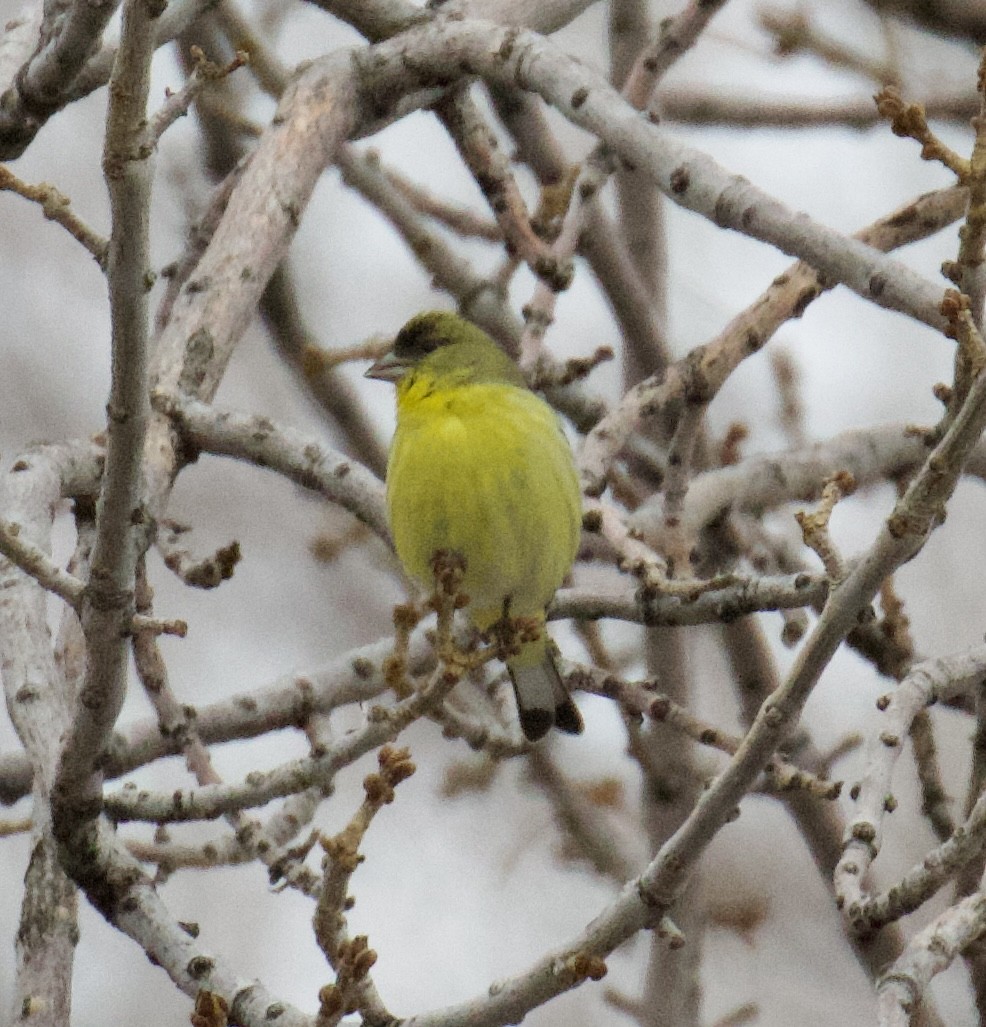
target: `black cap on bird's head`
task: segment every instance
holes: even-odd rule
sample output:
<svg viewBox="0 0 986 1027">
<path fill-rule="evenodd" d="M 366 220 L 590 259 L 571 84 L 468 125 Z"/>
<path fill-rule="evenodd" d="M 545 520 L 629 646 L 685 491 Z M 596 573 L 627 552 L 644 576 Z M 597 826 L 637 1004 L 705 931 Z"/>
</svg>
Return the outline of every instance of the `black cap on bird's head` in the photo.
<svg viewBox="0 0 986 1027">
<path fill-rule="evenodd" d="M 386 382 L 394 382 L 401 379 L 406 371 L 430 353 L 457 340 L 465 328 L 480 331 L 457 315 L 445 310 L 429 310 L 410 319 L 393 341 L 393 348 L 378 360 L 363 376 Z"/>
<path fill-rule="evenodd" d="M 453 313 L 444 311 L 430 311 L 415 316 L 404 325 L 395 338 L 393 348 L 365 372 L 365 377 L 392 382 L 398 381 L 408 369 L 439 348 L 458 341 L 464 330 L 479 330 Z"/>
<path fill-rule="evenodd" d="M 398 358 L 410 362 L 417 361 L 442 346 L 461 341 L 464 335 L 473 334 L 478 331 L 475 326 L 453 313 L 444 311 L 430 311 L 415 316 L 402 327 L 395 339 L 393 351 Z"/>
<path fill-rule="evenodd" d="M 411 318 L 397 334 L 392 349 L 365 371 L 365 377 L 396 383 L 409 371 L 439 351 L 445 354 L 436 366 L 472 381 L 495 380 L 522 387 L 526 385 L 515 364 L 480 327 L 454 313 L 446 311 L 428 311 Z"/>
</svg>

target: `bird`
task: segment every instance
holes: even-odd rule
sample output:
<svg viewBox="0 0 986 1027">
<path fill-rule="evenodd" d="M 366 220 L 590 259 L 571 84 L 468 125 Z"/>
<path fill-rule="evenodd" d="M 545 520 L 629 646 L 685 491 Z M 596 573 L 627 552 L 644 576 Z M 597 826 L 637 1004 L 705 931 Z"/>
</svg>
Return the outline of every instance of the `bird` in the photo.
<svg viewBox="0 0 986 1027">
<path fill-rule="evenodd" d="M 396 428 L 389 453 L 386 476 L 388 518 L 395 551 L 408 576 L 426 588 L 433 583 L 433 561 L 438 553 L 456 553 L 464 563 L 461 591 L 468 597 L 467 616 L 481 633 L 522 618 L 527 629 L 505 660 L 516 698 L 520 725 L 526 738 L 536 742 L 553 727 L 574 735 L 583 732 L 582 716 L 565 688 L 555 661 L 555 646 L 545 630 L 546 607 L 572 567 L 578 550 L 582 520 L 580 487 L 571 449 L 553 409 L 530 389 L 516 364 L 483 330 L 455 313 L 429 310 L 410 319 L 396 335 L 392 349 L 371 366 L 365 376 L 396 385 Z"/>
</svg>

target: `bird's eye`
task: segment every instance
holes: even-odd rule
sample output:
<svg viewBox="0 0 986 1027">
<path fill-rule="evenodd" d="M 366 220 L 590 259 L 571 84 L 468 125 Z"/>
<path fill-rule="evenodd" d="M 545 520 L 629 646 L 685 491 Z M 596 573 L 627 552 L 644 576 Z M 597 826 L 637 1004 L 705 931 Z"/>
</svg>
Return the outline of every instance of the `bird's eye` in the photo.
<svg viewBox="0 0 986 1027">
<path fill-rule="evenodd" d="M 446 344 L 449 340 L 434 321 L 427 317 L 414 320 L 404 326 L 395 339 L 394 352 L 398 358 L 406 360 L 420 359 Z"/>
<path fill-rule="evenodd" d="M 443 345 L 443 341 L 433 335 L 418 335 L 406 338 L 399 335 L 395 341 L 394 352 L 398 358 L 408 360 L 420 359 L 434 351 Z"/>
</svg>

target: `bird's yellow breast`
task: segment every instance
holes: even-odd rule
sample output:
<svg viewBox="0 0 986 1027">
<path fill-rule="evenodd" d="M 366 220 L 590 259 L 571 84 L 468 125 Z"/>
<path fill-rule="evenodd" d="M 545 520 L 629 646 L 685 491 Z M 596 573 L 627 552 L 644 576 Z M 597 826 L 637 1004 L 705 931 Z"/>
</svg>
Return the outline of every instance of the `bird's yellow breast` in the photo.
<svg viewBox="0 0 986 1027">
<path fill-rule="evenodd" d="M 397 428 L 390 454 L 387 477 L 388 506 L 395 548 L 407 571 L 427 587 L 432 581 L 431 559 L 437 550 L 457 550 L 467 561 L 463 589 L 470 599 L 470 617 L 482 628 L 500 617 L 507 600 L 512 616 L 539 615 L 570 569 L 578 547 L 581 519 L 580 492 L 570 449 L 552 409 L 529 390 L 506 384 L 440 384 L 433 378 L 416 373 L 399 387 Z"/>
</svg>

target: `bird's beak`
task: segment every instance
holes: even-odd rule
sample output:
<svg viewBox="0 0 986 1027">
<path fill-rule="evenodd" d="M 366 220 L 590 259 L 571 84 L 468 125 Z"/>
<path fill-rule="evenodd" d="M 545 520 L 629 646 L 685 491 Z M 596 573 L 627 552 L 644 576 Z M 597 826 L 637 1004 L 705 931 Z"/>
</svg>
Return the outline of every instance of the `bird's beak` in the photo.
<svg viewBox="0 0 986 1027">
<path fill-rule="evenodd" d="M 393 352 L 389 352 L 370 366 L 363 376 L 368 378 L 395 383 L 403 376 L 408 369 L 407 365 L 397 358 Z"/>
</svg>

